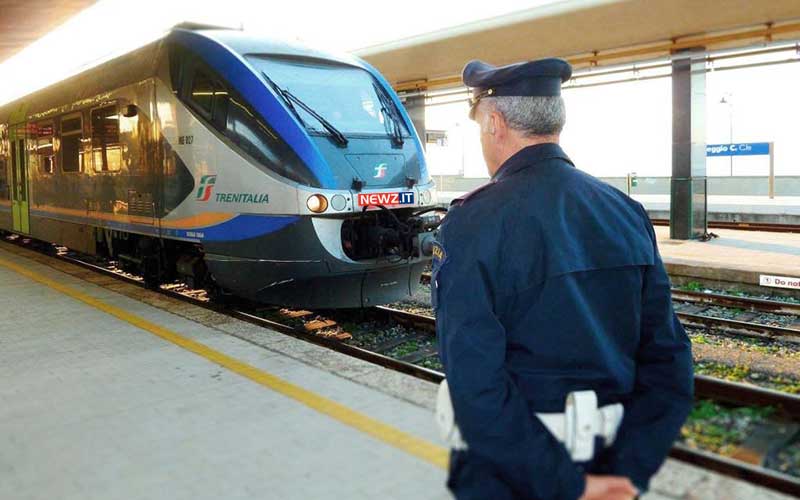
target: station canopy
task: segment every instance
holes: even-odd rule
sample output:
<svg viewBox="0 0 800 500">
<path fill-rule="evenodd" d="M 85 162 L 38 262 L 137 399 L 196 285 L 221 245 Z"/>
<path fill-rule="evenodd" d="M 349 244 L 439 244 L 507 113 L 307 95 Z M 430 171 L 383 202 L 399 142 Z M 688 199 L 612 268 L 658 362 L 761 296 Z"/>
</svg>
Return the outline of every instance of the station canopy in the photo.
<svg viewBox="0 0 800 500">
<path fill-rule="evenodd" d="M 2 62 L 65 22 L 78 13 L 96 2 L 96 0 L 0 0 L 0 62 Z"/>
<path fill-rule="evenodd" d="M 551 56 L 565 57 L 577 68 L 627 63 L 667 57 L 681 50 L 702 47 L 708 50 L 752 46 L 772 41 L 800 39 L 800 0 L 776 0 L 762 1 L 740 0 L 568 0 L 358 50 L 356 54 L 378 68 L 398 91 L 456 86 L 460 84 L 460 72 L 467 61 L 477 59 L 500 65 Z"/>
</svg>

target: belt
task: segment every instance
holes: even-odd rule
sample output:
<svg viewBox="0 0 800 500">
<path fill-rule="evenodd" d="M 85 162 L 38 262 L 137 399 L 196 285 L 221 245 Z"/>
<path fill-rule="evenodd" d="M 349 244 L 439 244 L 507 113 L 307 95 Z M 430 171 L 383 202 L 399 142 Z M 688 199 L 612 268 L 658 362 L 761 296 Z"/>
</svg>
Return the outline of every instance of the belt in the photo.
<svg viewBox="0 0 800 500">
<path fill-rule="evenodd" d="M 624 415 L 624 407 L 620 402 L 598 408 L 596 392 L 589 391 L 574 391 L 567 395 L 564 413 L 536 413 L 535 415 L 556 440 L 563 444 L 575 462 L 591 461 L 595 453 L 595 437 L 603 438 L 605 447 L 612 446 Z M 440 385 L 437 398 L 436 419 L 442 437 L 454 450 L 464 450 L 468 449 L 455 420 L 454 412 L 446 379 Z"/>
</svg>

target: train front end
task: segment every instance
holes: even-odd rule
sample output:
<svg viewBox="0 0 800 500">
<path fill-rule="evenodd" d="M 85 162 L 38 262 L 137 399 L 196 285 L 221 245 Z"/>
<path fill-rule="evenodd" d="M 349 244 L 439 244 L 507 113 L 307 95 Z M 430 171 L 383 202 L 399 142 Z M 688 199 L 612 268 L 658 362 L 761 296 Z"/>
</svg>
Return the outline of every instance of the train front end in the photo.
<svg viewBox="0 0 800 500">
<path fill-rule="evenodd" d="M 270 198 L 256 210 L 277 223 L 274 229 L 250 238 L 203 240 L 204 260 L 218 288 L 262 302 L 308 308 L 353 308 L 389 303 L 412 295 L 419 285 L 420 276 L 429 261 L 433 232 L 439 223 L 434 186 L 426 167 L 421 143 L 397 95 L 377 71 L 356 58 L 334 56 L 290 45 L 260 46 L 235 34 L 229 34 L 224 48 L 237 55 L 237 62 L 250 73 L 250 87 L 234 84 L 251 113 L 260 115 L 269 134 L 275 135 L 289 147 L 283 157 L 265 158 L 260 162 L 272 165 L 262 178 L 263 190 Z M 214 174 L 216 184 L 235 167 L 220 164 Z M 218 184 L 212 201 L 226 200 Z M 252 183 L 238 186 L 242 192 L 253 191 Z M 261 88 L 251 86 L 255 75 Z M 204 51 L 212 65 L 216 61 Z"/>
</svg>

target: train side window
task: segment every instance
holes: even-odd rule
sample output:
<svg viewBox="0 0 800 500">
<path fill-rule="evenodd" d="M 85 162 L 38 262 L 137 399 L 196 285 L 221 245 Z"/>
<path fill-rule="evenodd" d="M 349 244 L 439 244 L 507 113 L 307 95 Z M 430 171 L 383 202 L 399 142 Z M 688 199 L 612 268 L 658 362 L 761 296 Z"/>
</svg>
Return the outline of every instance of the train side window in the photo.
<svg viewBox="0 0 800 500">
<path fill-rule="evenodd" d="M 185 102 L 247 155 L 264 167 L 282 176 L 299 183 L 310 186 L 318 186 L 319 182 L 316 177 L 300 159 L 295 151 L 265 122 L 252 109 L 240 95 L 225 84 L 223 78 L 205 65 L 197 55 L 190 65 L 181 93 Z"/>
<path fill-rule="evenodd" d="M 0 154 L 0 200 L 10 200 L 10 192 L 8 178 L 8 172 L 6 159 Z"/>
<path fill-rule="evenodd" d="M 223 85 L 207 71 L 201 67 L 196 66 L 192 76 L 192 80 L 190 92 L 190 101 L 196 110 L 200 112 L 205 118 L 210 120 L 218 129 L 224 130 L 227 111 L 228 92 L 224 85 Z"/>
<path fill-rule="evenodd" d="M 277 136 L 265 125 L 253 115 L 249 108 L 235 98 L 231 98 L 229 104 L 226 135 L 238 146 L 259 162 L 266 165 L 279 162 L 277 157 L 272 153 L 269 142 L 277 140 Z"/>
<path fill-rule="evenodd" d="M 112 172 L 119 171 L 121 167 L 121 151 L 119 135 L 119 116 L 116 104 L 99 108 L 91 111 L 91 121 L 92 131 L 91 135 L 92 149 L 92 162 L 94 170 L 98 172 Z"/>
<path fill-rule="evenodd" d="M 36 154 L 39 166 L 41 172 L 47 174 L 53 174 L 55 169 L 54 142 L 54 126 L 52 122 L 36 124 Z"/>
<path fill-rule="evenodd" d="M 175 43 L 169 45 L 168 52 L 170 68 L 170 76 L 173 92 L 177 95 L 182 87 L 181 86 L 185 64 L 187 58 L 186 54 L 186 50 Z"/>
<path fill-rule="evenodd" d="M 61 168 L 63 172 L 68 173 L 83 172 L 83 155 L 81 150 L 82 132 L 82 115 L 74 115 L 62 119 L 60 128 L 61 132 L 60 144 L 61 158 Z"/>
<path fill-rule="evenodd" d="M 8 132 L 8 127 L 4 124 L 0 124 L 0 200 L 10 200 L 9 164 L 8 159 L 10 155 L 10 142 Z"/>
<path fill-rule="evenodd" d="M 206 115 L 209 119 L 213 112 L 213 106 L 214 96 L 217 88 L 213 79 L 204 70 L 198 69 L 194 72 L 192 80 L 191 93 L 191 100 L 198 109 Z"/>
<path fill-rule="evenodd" d="M 227 126 L 224 134 L 235 144 L 259 163 L 280 175 L 300 183 L 312 186 L 317 184 L 315 177 L 299 159 L 289 146 L 266 124 L 236 95 L 231 95 L 228 100 L 227 113 Z"/>
</svg>

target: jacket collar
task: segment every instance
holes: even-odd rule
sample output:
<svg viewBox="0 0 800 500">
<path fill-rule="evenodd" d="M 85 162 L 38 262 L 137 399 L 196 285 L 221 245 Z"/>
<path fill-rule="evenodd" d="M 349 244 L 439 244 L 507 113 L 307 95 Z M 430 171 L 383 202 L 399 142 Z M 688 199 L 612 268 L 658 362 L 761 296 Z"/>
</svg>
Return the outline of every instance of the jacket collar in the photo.
<svg viewBox="0 0 800 500">
<path fill-rule="evenodd" d="M 492 178 L 490 182 L 497 182 L 535 164 L 552 159 L 562 159 L 574 167 L 574 164 L 559 145 L 554 143 L 543 143 L 525 147 L 513 155 L 500 166 L 498 170 Z"/>
</svg>

